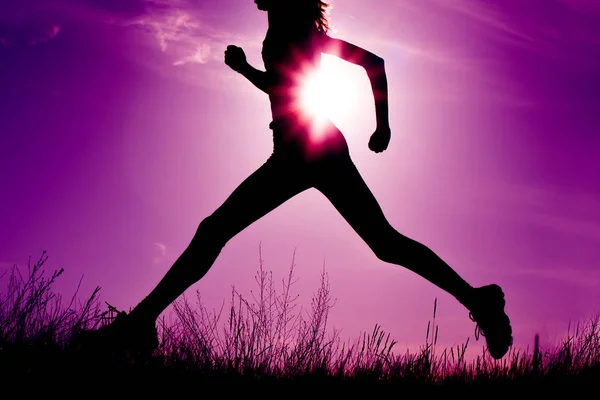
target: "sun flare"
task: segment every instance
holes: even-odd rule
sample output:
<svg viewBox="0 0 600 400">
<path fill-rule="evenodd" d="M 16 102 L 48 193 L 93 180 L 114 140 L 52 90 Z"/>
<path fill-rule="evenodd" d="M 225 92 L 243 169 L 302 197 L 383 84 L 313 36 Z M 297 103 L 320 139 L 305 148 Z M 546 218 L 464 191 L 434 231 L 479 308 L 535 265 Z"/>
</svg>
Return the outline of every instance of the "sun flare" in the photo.
<svg viewBox="0 0 600 400">
<path fill-rule="evenodd" d="M 326 118 L 335 121 L 341 121 L 351 116 L 356 104 L 358 95 L 352 68 L 328 58 L 324 56 L 322 62 L 320 70 L 315 72 L 309 73 L 305 78 L 300 98 L 301 106 L 302 111 L 312 118 L 322 119 Z"/>
</svg>

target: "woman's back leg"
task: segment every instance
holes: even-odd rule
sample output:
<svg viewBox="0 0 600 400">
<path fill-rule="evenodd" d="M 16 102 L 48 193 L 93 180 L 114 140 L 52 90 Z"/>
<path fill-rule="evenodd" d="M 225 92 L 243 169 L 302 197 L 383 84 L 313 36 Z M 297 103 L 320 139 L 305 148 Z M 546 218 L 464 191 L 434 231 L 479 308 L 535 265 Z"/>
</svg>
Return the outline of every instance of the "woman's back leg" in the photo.
<svg viewBox="0 0 600 400">
<path fill-rule="evenodd" d="M 307 180 L 302 168 L 298 165 L 286 163 L 272 157 L 238 186 L 217 210 L 201 222 L 194 236 L 185 250 L 154 289 L 131 313 L 155 320 L 162 311 L 189 287 L 203 277 L 210 268 L 226 243 L 249 225 L 267 214 L 292 197 L 308 188 Z"/>
</svg>

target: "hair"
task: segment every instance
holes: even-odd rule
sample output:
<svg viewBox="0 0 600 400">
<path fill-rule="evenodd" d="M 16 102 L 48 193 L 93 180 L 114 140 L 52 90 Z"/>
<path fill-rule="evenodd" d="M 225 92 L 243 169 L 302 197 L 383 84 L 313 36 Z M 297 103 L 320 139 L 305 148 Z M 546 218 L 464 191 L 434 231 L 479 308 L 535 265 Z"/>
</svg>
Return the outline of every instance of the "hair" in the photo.
<svg viewBox="0 0 600 400">
<path fill-rule="evenodd" d="M 302 18 L 310 18 L 313 22 L 316 29 L 320 32 L 325 33 L 330 30 L 329 17 L 330 4 L 322 0 L 295 0 L 295 5 Z"/>
<path fill-rule="evenodd" d="M 314 19 L 316 27 L 320 32 L 325 33 L 330 29 L 329 20 L 329 16 L 330 4 L 326 3 L 321 0 L 312 0 L 311 3 L 311 13 Z"/>
</svg>

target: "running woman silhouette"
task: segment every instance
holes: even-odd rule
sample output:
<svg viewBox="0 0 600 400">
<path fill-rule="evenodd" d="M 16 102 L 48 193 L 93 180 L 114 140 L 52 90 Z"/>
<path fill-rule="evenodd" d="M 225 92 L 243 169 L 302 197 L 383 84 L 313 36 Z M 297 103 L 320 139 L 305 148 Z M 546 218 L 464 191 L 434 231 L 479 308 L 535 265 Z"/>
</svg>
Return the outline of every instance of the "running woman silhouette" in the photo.
<svg viewBox="0 0 600 400">
<path fill-rule="evenodd" d="M 224 63 L 269 96 L 272 114 L 273 152 L 266 162 L 237 187 L 219 208 L 201 222 L 188 246 L 153 290 L 128 314 L 120 312 L 114 322 L 95 331 L 94 341 L 97 345 L 102 341 L 140 353 L 151 353 L 158 346 L 156 321 L 160 314 L 188 288 L 205 275 L 227 242 L 248 226 L 294 196 L 312 187 L 322 192 L 380 260 L 407 268 L 450 294 L 466 307 L 472 320 L 476 323 L 476 339 L 481 334 L 485 337 L 490 355 L 496 359 L 503 358 L 512 344 L 512 331 L 509 319 L 504 310 L 505 303 L 503 290 L 495 284 L 474 288 L 426 246 L 397 232 L 387 220 L 378 203 L 351 160 L 343 134 L 329 121 L 319 124 L 302 112 L 299 99 L 306 72 L 318 69 L 322 53 L 334 55 L 364 68 L 370 81 L 374 97 L 376 120 L 376 128 L 368 143 L 370 150 L 379 153 L 387 149 L 391 136 L 388 114 L 387 80 L 383 59 L 368 51 L 345 41 L 328 36 L 328 4 L 320 0 L 254 0 L 258 9 L 267 13 L 268 27 L 262 50 L 265 72 L 249 65 L 242 49 L 230 44 L 224 54 Z"/>
</svg>

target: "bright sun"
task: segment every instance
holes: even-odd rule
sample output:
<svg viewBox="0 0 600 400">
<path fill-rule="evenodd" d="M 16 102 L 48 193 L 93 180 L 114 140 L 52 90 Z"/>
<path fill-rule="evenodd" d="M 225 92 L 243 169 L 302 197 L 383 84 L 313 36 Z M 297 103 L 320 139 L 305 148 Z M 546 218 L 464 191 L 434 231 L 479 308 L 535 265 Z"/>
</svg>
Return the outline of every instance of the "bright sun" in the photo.
<svg viewBox="0 0 600 400">
<path fill-rule="evenodd" d="M 322 61 L 320 71 L 307 76 L 301 94 L 301 107 L 303 111 L 309 115 L 320 119 L 327 118 L 336 121 L 342 121 L 350 116 L 357 104 L 358 93 L 353 68 L 324 54 Z"/>
</svg>

